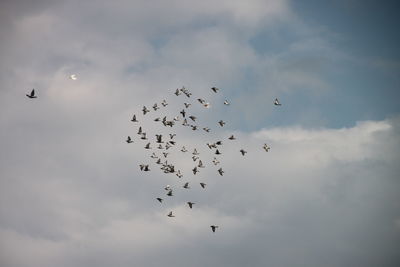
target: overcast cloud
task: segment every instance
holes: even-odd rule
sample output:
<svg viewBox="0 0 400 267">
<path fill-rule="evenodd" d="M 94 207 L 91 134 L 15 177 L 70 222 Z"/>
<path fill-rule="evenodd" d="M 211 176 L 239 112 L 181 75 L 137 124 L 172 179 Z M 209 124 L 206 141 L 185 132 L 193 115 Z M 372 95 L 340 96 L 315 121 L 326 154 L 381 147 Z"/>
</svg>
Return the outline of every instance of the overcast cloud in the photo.
<svg viewBox="0 0 400 267">
<path fill-rule="evenodd" d="M 0 57 L 0 265 L 9 267 L 168 266 L 333 266 L 400 266 L 400 182 L 399 178 L 400 114 L 378 101 L 376 109 L 350 105 L 352 100 L 372 98 L 375 93 L 369 90 L 359 91 L 356 80 L 346 80 L 356 90 L 344 92 L 340 87 L 349 65 L 362 66 L 369 59 L 356 56 L 332 42 L 349 38 L 320 25 L 309 25 L 290 0 L 228 1 L 1 1 L 0 6 Z M 169 157 L 185 173 L 182 179 L 160 172 L 136 134 L 137 128 L 129 119 L 136 114 L 151 140 L 156 132 L 177 132 L 177 144 Z M 177 126 L 169 130 L 151 121 L 156 117 L 177 115 L 187 98 L 173 95 L 175 89 L 184 85 L 193 92 L 191 112 L 199 117 L 199 124 L 212 127 L 212 133 L 196 132 Z M 206 166 L 196 177 L 191 174 L 192 160 L 178 151 L 182 145 L 199 150 Z M 223 139 L 221 165 L 226 173 L 220 177 L 211 162 L 213 155 L 204 143 Z M 140 110 L 144 104 L 148 107 L 165 99 L 169 102 L 168 107 L 142 117 Z M 194 102 L 199 96 L 212 103 L 208 111 Z M 167 183 L 174 187 L 175 196 L 168 199 L 163 188 Z M 399 70 L 393 65 L 380 71 L 389 77 Z M 39 97 L 32 100 L 24 97 L 34 87 Z M 151 172 L 141 172 L 137 166 L 142 163 L 150 164 Z M 272 105 L 275 96 L 284 103 L 279 108 Z M 221 226 L 214 235 L 210 229 L 211 223 Z M 219 119 L 228 121 L 224 129 L 216 125 Z M 261 147 L 265 142 L 272 148 L 267 154 Z M 133 137 L 134 144 L 125 144 L 127 134 Z M 213 85 L 222 88 L 217 95 L 210 90 Z M 192 211 L 187 208 L 186 201 L 196 202 Z M 387 88 L 396 83 L 396 78 L 388 78 Z M 181 187 L 188 180 L 192 188 L 188 191 Z M 156 200 L 156 196 L 167 199 L 161 206 Z M 171 209 L 176 215 L 175 219 L 165 216 Z M 238 152 L 242 148 L 249 152 L 244 157 Z M 208 184 L 205 190 L 197 184 L 202 181 Z M 75 82 L 67 77 L 74 73 L 78 78 Z M 226 140 L 233 133 L 238 140 Z M 229 98 L 230 107 L 221 103 Z"/>
</svg>

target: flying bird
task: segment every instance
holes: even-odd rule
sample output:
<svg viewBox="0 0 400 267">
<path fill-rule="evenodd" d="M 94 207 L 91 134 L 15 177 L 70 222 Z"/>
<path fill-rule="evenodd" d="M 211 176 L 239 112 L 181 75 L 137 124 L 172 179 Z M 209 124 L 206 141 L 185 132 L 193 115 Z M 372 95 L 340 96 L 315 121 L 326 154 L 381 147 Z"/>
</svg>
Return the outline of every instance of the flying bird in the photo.
<svg viewBox="0 0 400 267">
<path fill-rule="evenodd" d="M 171 210 L 170 213 L 166 216 L 171 217 L 175 217 L 172 212 Z"/>
<path fill-rule="evenodd" d="M 226 99 L 224 102 L 224 105 L 230 105 L 230 104 Z"/>
<path fill-rule="evenodd" d="M 189 184 L 189 182 L 186 182 L 183 186 L 183 188 L 188 189 L 190 189 Z"/>
<path fill-rule="evenodd" d="M 263 148 L 267 153 L 270 149 L 270 148 L 267 144 L 265 144 L 264 143 Z"/>
<path fill-rule="evenodd" d="M 75 74 L 73 74 L 68 77 L 72 80 L 77 80 L 77 75 Z"/>
<path fill-rule="evenodd" d="M 248 152 L 243 149 L 240 150 L 240 151 L 243 156 Z"/>
<path fill-rule="evenodd" d="M 175 94 L 177 96 L 179 96 L 181 93 L 179 89 L 176 89 Z"/>
<path fill-rule="evenodd" d="M 130 136 L 128 136 L 126 142 L 129 143 L 133 143 L 133 142 Z"/>
<path fill-rule="evenodd" d="M 200 182 L 200 186 L 204 189 L 206 185 L 206 183 Z"/>
<path fill-rule="evenodd" d="M 226 123 L 222 120 L 221 120 L 218 122 L 221 127 L 223 127 Z"/>
<path fill-rule="evenodd" d="M 217 92 L 219 89 L 220 88 L 212 87 L 211 90 L 215 92 L 216 94 Z"/>
<path fill-rule="evenodd" d="M 235 135 L 231 135 L 228 139 L 231 140 L 235 140 L 237 139 L 233 136 Z"/>
<path fill-rule="evenodd" d="M 188 103 L 184 103 L 185 108 L 190 108 L 188 107 L 192 104 Z"/>
<path fill-rule="evenodd" d="M 215 154 L 218 155 L 222 154 L 217 148 Z"/>
<path fill-rule="evenodd" d="M 170 186 L 171 185 L 166 185 L 164 188 L 165 190 L 170 191 L 172 190 Z"/>
<path fill-rule="evenodd" d="M 187 202 L 188 206 L 189 204 L 190 209 L 192 209 L 192 206 L 196 203 L 191 202 Z"/>
<path fill-rule="evenodd" d="M 158 103 L 155 103 L 152 108 L 155 110 L 153 111 L 157 111 L 159 108 L 157 104 Z"/>
<path fill-rule="evenodd" d="M 187 150 L 184 145 L 181 150 L 183 152 L 187 152 Z"/>
<path fill-rule="evenodd" d="M 213 233 L 214 232 L 215 234 L 216 229 L 220 226 L 214 225 L 209 226 L 211 227 Z"/>
<path fill-rule="evenodd" d="M 28 96 L 28 94 L 26 94 L 27 97 L 33 99 L 33 98 L 37 98 L 36 94 L 35 96 L 35 91 L 33 88 L 31 92 Z"/>
<path fill-rule="evenodd" d="M 142 112 L 143 110 L 143 115 L 147 115 L 145 114 L 151 111 L 145 107 L 147 106 L 143 106 Z"/>
<path fill-rule="evenodd" d="M 195 155 L 199 155 L 199 154 L 196 148 L 195 147 L 192 154 Z"/>
<path fill-rule="evenodd" d="M 165 101 L 167 100 L 164 100 L 160 103 L 165 107 L 169 104 Z"/>
<path fill-rule="evenodd" d="M 218 165 L 220 162 L 214 157 L 213 161 L 211 161 L 215 164 L 213 165 Z"/>
<path fill-rule="evenodd" d="M 150 142 L 146 144 L 144 148 L 147 149 L 151 149 L 150 144 Z"/>
<path fill-rule="evenodd" d="M 162 140 L 162 136 L 163 135 L 159 134 L 154 135 L 156 136 L 156 143 L 164 143 Z"/>
<path fill-rule="evenodd" d="M 133 115 L 133 118 L 130 120 L 133 122 L 138 122 L 137 118 L 136 120 L 136 115 Z"/>
<path fill-rule="evenodd" d="M 210 128 L 206 127 L 204 127 L 203 130 L 207 132 L 210 132 Z"/>
<path fill-rule="evenodd" d="M 143 134 L 142 133 L 142 127 L 140 126 L 137 133 L 139 135 Z"/>
<path fill-rule="evenodd" d="M 188 117 L 193 121 L 194 122 L 195 122 L 197 118 L 194 116 L 192 115 Z"/>
<path fill-rule="evenodd" d="M 169 190 L 167 194 L 167 196 L 173 196 L 172 190 Z"/>
<path fill-rule="evenodd" d="M 163 200 L 162 198 L 161 198 L 156 198 L 161 204 Z"/>
<path fill-rule="evenodd" d="M 186 113 L 184 109 L 181 111 L 180 110 L 180 115 L 181 113 L 184 119 L 185 117 L 185 115 Z"/>
<path fill-rule="evenodd" d="M 222 177 L 224 172 L 225 171 L 223 171 L 221 167 L 220 169 L 219 167 L 218 172 Z"/>
<path fill-rule="evenodd" d="M 177 135 L 175 134 L 169 134 L 171 140 L 172 139 Z"/>
<path fill-rule="evenodd" d="M 274 105 L 281 106 L 281 104 L 277 98 L 274 100 Z"/>
<path fill-rule="evenodd" d="M 197 168 L 197 166 L 192 169 L 194 175 L 196 175 L 197 172 L 199 172 Z"/>
</svg>

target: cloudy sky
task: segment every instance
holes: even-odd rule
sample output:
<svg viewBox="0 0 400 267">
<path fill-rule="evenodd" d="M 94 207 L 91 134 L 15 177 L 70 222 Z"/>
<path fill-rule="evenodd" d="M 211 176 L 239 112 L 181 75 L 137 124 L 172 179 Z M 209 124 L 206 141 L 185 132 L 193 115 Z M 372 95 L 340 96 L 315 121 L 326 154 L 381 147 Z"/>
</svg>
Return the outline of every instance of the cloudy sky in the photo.
<svg viewBox="0 0 400 267">
<path fill-rule="evenodd" d="M 0 4 L 0 231 L 0 265 L 5 267 L 212 266 L 295 266 L 314 267 L 371 266 L 400 267 L 400 156 L 400 107 L 399 103 L 400 59 L 399 8 L 396 1 L 348 0 L 325 1 L 255 0 L 185 1 L 181 0 L 53 1 L 3 0 Z M 152 142 L 155 133 L 177 133 L 177 147 L 171 149 L 169 158 L 185 174 L 182 179 L 160 172 L 136 133 L 138 125 L 129 121 L 135 113 Z M 199 117 L 198 125 L 211 127 L 211 133 L 190 130 L 180 125 L 167 129 L 154 122 L 155 116 L 177 116 L 185 101 L 194 103 L 187 111 Z M 178 150 L 183 145 L 190 149 L 197 148 L 206 166 L 195 177 L 191 172 L 193 161 Z M 204 143 L 223 139 L 220 160 L 225 173 L 221 178 L 211 162 L 213 155 Z M 142 116 L 142 105 L 149 106 L 168 100 L 169 106 Z M 174 90 L 183 85 L 194 94 L 191 98 L 173 95 Z M 203 97 L 213 106 L 206 110 L 194 99 Z M 167 197 L 163 188 L 168 183 L 174 188 L 174 197 Z M 141 172 L 137 166 L 142 163 L 150 164 L 151 172 Z M 31 100 L 25 96 L 34 87 L 39 98 Z M 274 97 L 281 99 L 282 107 L 273 106 Z M 215 234 L 209 229 L 212 223 L 220 226 Z M 192 211 L 185 205 L 186 201 L 196 202 Z M 216 124 L 221 118 L 228 123 L 222 128 Z M 124 141 L 129 134 L 135 142 L 129 145 Z M 267 142 L 272 149 L 267 153 L 261 147 Z M 221 88 L 217 95 L 210 90 L 213 85 Z M 184 190 L 182 184 L 189 181 L 192 189 Z M 226 140 L 229 134 L 235 134 L 237 141 Z M 175 218 L 165 216 L 170 210 L 174 210 Z M 248 151 L 244 158 L 238 151 L 242 148 Z M 156 197 L 165 198 L 164 204 L 157 203 Z M 200 181 L 207 183 L 206 189 L 199 188 Z M 230 107 L 222 104 L 225 98 L 231 102 Z M 77 73 L 77 81 L 67 78 Z"/>
</svg>

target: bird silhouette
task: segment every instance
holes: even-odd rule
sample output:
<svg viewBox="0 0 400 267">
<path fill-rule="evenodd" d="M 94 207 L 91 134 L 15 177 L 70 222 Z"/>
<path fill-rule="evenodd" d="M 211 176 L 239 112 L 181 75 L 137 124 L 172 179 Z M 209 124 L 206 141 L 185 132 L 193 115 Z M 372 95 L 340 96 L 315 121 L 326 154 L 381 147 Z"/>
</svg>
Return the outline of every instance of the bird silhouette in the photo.
<svg viewBox="0 0 400 267">
<path fill-rule="evenodd" d="M 220 88 L 212 87 L 211 90 L 216 93 L 217 93 L 217 92 L 219 89 Z"/>
<path fill-rule="evenodd" d="M 215 234 L 216 229 L 220 226 L 214 225 L 209 226 L 211 227 L 213 233 L 214 232 Z"/>
<path fill-rule="evenodd" d="M 158 197 L 159 198 L 155 198 L 161 203 L 162 203 L 163 199 Z"/>
<path fill-rule="evenodd" d="M 128 136 L 126 142 L 129 143 L 133 143 L 133 142 L 130 136 Z"/>
<path fill-rule="evenodd" d="M 281 106 L 281 104 L 277 98 L 274 100 L 274 105 L 279 106 Z"/>
<path fill-rule="evenodd" d="M 195 203 L 191 202 L 187 202 L 188 205 L 191 210 L 192 208 Z"/>
<path fill-rule="evenodd" d="M 171 210 L 170 213 L 166 216 L 171 217 L 175 217 L 172 212 Z"/>
<path fill-rule="evenodd" d="M 26 94 L 27 97 L 33 99 L 33 98 L 37 98 L 36 94 L 35 96 L 35 91 L 33 88 L 30 94 Z"/>
</svg>

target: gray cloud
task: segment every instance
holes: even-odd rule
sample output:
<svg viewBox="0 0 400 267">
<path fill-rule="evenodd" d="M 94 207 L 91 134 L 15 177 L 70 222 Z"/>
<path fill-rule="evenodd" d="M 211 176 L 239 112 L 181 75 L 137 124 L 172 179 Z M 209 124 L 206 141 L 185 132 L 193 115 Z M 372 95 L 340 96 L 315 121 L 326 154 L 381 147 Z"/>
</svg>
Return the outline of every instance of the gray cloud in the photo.
<svg viewBox="0 0 400 267">
<path fill-rule="evenodd" d="M 0 135 L 0 265 L 9 266 L 203 266 L 398 266 L 399 260 L 395 250 L 399 247 L 399 183 L 398 178 L 399 120 L 365 121 L 344 129 L 289 127 L 267 127 L 261 120 L 285 113 L 285 108 L 278 111 L 266 103 L 277 94 L 290 92 L 299 83 L 313 88 L 326 86 L 324 80 L 312 73 L 318 64 L 301 71 L 294 67 L 297 63 L 284 65 L 297 50 L 308 50 L 302 41 L 276 56 L 258 54 L 248 42 L 259 30 L 281 23 L 293 23 L 295 19 L 287 1 L 254 1 L 248 4 L 239 1 L 199 2 L 188 3 L 180 1 L 149 3 L 142 1 L 117 1 L 36 3 L 3 1 L 1 10 L 7 10 L 7 16 L 0 16 L 7 26 L 0 30 L 8 38 L 1 44 Z M 169 101 L 168 111 L 150 112 L 145 119 L 152 119 L 162 114 L 173 115 L 182 108 L 183 98 L 174 97 L 171 92 L 183 85 L 189 86 L 195 97 L 204 97 L 213 104 L 209 111 L 193 103 L 192 112 L 199 116 L 200 123 L 212 127 L 212 136 L 174 126 L 180 146 L 197 147 L 207 167 L 195 176 L 189 174 L 194 162 L 173 151 L 171 157 L 185 175 L 182 181 L 171 175 L 167 176 L 158 171 L 136 134 L 137 127 L 128 121 L 134 112 L 151 138 L 157 131 L 167 135 L 170 130 L 145 120 L 140 114 L 141 107 L 165 99 Z M 220 178 L 211 162 L 212 156 L 204 143 L 224 139 L 222 165 L 226 173 Z M 171 183 L 177 194 L 160 206 L 154 198 L 166 195 L 162 187 Z M 31 102 L 23 96 L 33 86 L 40 97 Z M 138 170 L 138 163 L 151 163 L 151 172 L 143 173 Z M 254 86 L 239 86 L 247 82 L 246 73 L 255 73 Z M 325 52 L 334 52 L 326 43 L 310 42 Z M 228 120 L 226 127 L 221 130 L 215 123 L 221 118 Z M 208 88 L 215 85 L 222 87 L 221 94 L 213 94 Z M 181 188 L 183 181 L 190 181 L 192 187 L 188 192 Z M 128 134 L 134 137 L 134 144 L 128 145 L 123 141 Z M 197 203 L 191 211 L 184 204 L 188 199 Z M 221 225 L 215 235 L 208 229 L 211 224 Z M 239 140 L 230 142 L 225 138 L 233 132 Z M 261 149 L 265 141 L 273 148 L 267 153 Z M 225 98 L 233 99 L 230 108 L 221 104 Z M 171 219 L 165 216 L 172 209 L 178 217 Z M 250 152 L 244 158 L 238 151 L 242 147 Z M 72 72 L 79 76 L 76 82 L 67 78 Z M 202 180 L 208 184 L 204 191 L 197 185 Z"/>
</svg>

